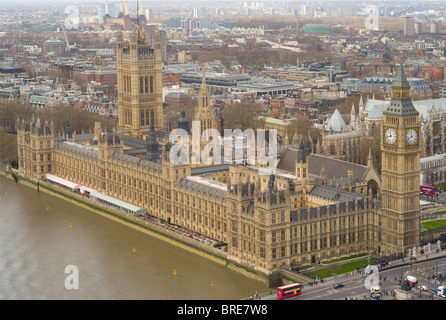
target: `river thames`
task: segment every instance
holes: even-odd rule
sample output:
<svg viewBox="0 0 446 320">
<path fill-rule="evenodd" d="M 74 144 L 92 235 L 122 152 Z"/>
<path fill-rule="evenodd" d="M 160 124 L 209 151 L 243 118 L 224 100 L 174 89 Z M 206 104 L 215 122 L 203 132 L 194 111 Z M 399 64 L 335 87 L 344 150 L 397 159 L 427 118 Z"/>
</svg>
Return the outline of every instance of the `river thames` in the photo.
<svg viewBox="0 0 446 320">
<path fill-rule="evenodd" d="M 247 278 L 220 265 L 183 250 L 69 203 L 19 183 L 0 175 L 0 299 L 20 300 L 25 299 L 69 299 L 74 300 L 83 299 L 194 300 L 238 300 L 259 293 L 269 291 L 266 285 Z M 77 270 L 78 280 L 78 288 L 67 288 L 66 283 L 75 283 L 70 281 L 75 274 L 73 269 Z"/>
</svg>

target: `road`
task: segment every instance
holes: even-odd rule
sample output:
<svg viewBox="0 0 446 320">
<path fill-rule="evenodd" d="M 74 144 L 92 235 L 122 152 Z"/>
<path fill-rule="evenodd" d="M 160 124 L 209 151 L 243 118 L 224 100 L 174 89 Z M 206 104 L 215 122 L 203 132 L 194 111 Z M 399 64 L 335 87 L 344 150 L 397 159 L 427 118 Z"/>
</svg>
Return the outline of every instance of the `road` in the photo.
<svg viewBox="0 0 446 320">
<path fill-rule="evenodd" d="M 426 194 L 420 194 L 420 200 L 426 201 L 443 204 L 446 204 L 446 192 L 442 192 L 440 193 L 438 192 L 433 196 Z"/>
<path fill-rule="evenodd" d="M 383 292 L 383 300 L 390 300 L 394 299 L 391 295 L 392 290 L 400 288 L 399 280 L 409 275 L 415 276 L 418 280 L 420 285 L 424 285 L 428 287 L 428 291 L 419 293 L 421 292 L 412 288 L 412 294 L 415 299 L 429 299 L 433 296 L 434 300 L 446 300 L 433 293 L 432 289 L 437 288 L 440 284 L 438 280 L 436 283 L 428 280 L 428 276 L 437 273 L 446 273 L 446 256 L 433 261 L 419 262 L 409 266 L 404 266 L 393 268 L 379 272 L 381 288 L 381 292 Z M 348 298 L 351 299 L 359 299 L 370 296 L 369 291 L 364 284 L 368 276 L 353 273 L 340 276 L 324 283 L 304 287 L 300 296 L 289 298 L 289 300 L 336 300 Z M 261 298 L 265 300 L 273 300 L 277 299 L 274 294 Z M 334 283 L 342 283 L 345 287 L 338 289 L 333 289 Z"/>
</svg>

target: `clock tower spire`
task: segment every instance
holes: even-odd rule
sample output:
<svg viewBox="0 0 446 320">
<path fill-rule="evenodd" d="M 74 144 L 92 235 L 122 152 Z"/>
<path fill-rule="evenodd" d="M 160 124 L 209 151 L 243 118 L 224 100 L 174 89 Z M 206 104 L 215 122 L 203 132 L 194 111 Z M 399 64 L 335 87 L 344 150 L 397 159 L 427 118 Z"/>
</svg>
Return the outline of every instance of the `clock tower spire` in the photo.
<svg viewBox="0 0 446 320">
<path fill-rule="evenodd" d="M 393 83 L 390 103 L 383 112 L 383 118 L 381 134 L 382 169 L 382 197 L 381 220 L 381 242 L 378 236 L 380 254 L 384 255 L 405 253 L 408 249 L 419 245 L 419 234 L 420 230 L 419 223 L 420 210 L 419 199 L 420 171 L 420 155 L 421 151 L 419 143 L 420 125 L 419 115 L 412 102 L 411 97 L 410 85 L 406 77 L 402 61 L 401 62 L 398 73 Z"/>
</svg>

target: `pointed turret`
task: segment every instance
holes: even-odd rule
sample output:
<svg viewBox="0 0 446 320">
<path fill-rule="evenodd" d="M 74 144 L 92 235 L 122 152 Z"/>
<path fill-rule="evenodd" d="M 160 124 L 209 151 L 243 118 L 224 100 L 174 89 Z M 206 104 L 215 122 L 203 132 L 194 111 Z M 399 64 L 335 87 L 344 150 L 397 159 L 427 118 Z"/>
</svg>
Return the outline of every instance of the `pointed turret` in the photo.
<svg viewBox="0 0 446 320">
<path fill-rule="evenodd" d="M 354 130 L 356 127 L 356 115 L 354 103 L 353 101 L 350 115 L 351 120 L 350 118 L 350 125 Z"/>
<path fill-rule="evenodd" d="M 369 150 L 369 152 L 367 160 L 367 165 L 369 168 L 373 167 L 373 159 L 370 147 Z"/>
<path fill-rule="evenodd" d="M 297 146 L 299 142 L 299 139 L 297 131 L 297 126 L 295 129 L 295 132 L 292 139 L 292 145 Z"/>
<path fill-rule="evenodd" d="M 405 116 L 418 115 L 417 111 L 413 105 L 411 98 L 410 85 L 407 79 L 404 71 L 403 62 L 401 61 L 399 68 L 398 73 L 392 85 L 392 89 L 391 100 L 389 104 L 383 113 L 388 115 L 399 116 Z"/>
<path fill-rule="evenodd" d="M 361 116 L 364 110 L 364 104 L 362 95 L 360 95 L 359 108 L 359 116 Z"/>
<path fill-rule="evenodd" d="M 201 134 L 202 133 L 209 129 L 217 129 L 216 122 L 216 118 L 214 113 L 211 107 L 210 101 L 210 97 L 208 89 L 206 83 L 205 71 L 203 65 L 203 74 L 201 88 L 199 93 L 198 102 L 198 106 L 197 110 L 195 114 L 195 121 L 200 121 Z M 211 136 L 205 135 L 203 142 L 204 143 L 210 139 Z"/>
</svg>

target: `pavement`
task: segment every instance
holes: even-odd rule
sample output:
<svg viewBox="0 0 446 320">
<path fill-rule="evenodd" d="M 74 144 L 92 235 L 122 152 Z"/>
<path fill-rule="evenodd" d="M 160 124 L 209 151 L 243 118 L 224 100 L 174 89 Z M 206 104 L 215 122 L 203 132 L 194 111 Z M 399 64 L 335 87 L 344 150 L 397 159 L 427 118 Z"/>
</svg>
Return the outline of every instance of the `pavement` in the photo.
<svg viewBox="0 0 446 320">
<path fill-rule="evenodd" d="M 368 291 L 364 286 L 364 282 L 368 275 L 364 273 L 364 269 L 356 270 L 355 271 L 330 277 L 324 278 L 320 280 L 307 283 L 303 283 L 305 292 L 305 296 L 301 296 L 297 299 L 302 300 L 311 299 L 350 300 L 373 300 Z M 395 271 L 403 266 L 409 266 L 413 263 L 420 263 L 446 257 L 446 249 L 436 253 L 419 256 L 417 260 L 404 259 L 394 260 L 383 268 L 379 268 L 379 272 L 383 274 L 389 275 L 389 272 Z M 393 289 L 400 289 L 399 278 L 394 280 L 393 275 L 380 278 L 381 293 L 380 300 L 396 300 L 396 296 L 392 295 Z M 439 281 L 432 280 L 428 283 L 424 281 L 420 284 L 429 286 L 429 291 L 421 291 L 416 288 L 412 288 L 411 292 L 413 299 L 429 300 L 434 299 L 445 299 L 437 297 L 430 288 L 435 288 L 440 285 Z M 261 299 L 268 300 L 276 300 L 275 293 L 273 289 L 270 293 L 265 293 L 261 295 Z M 336 289 L 332 286 L 337 283 L 343 283 L 346 288 Z M 323 265 L 316 265 L 315 268 L 327 268 Z M 351 260 L 364 259 L 363 257 Z"/>
</svg>

